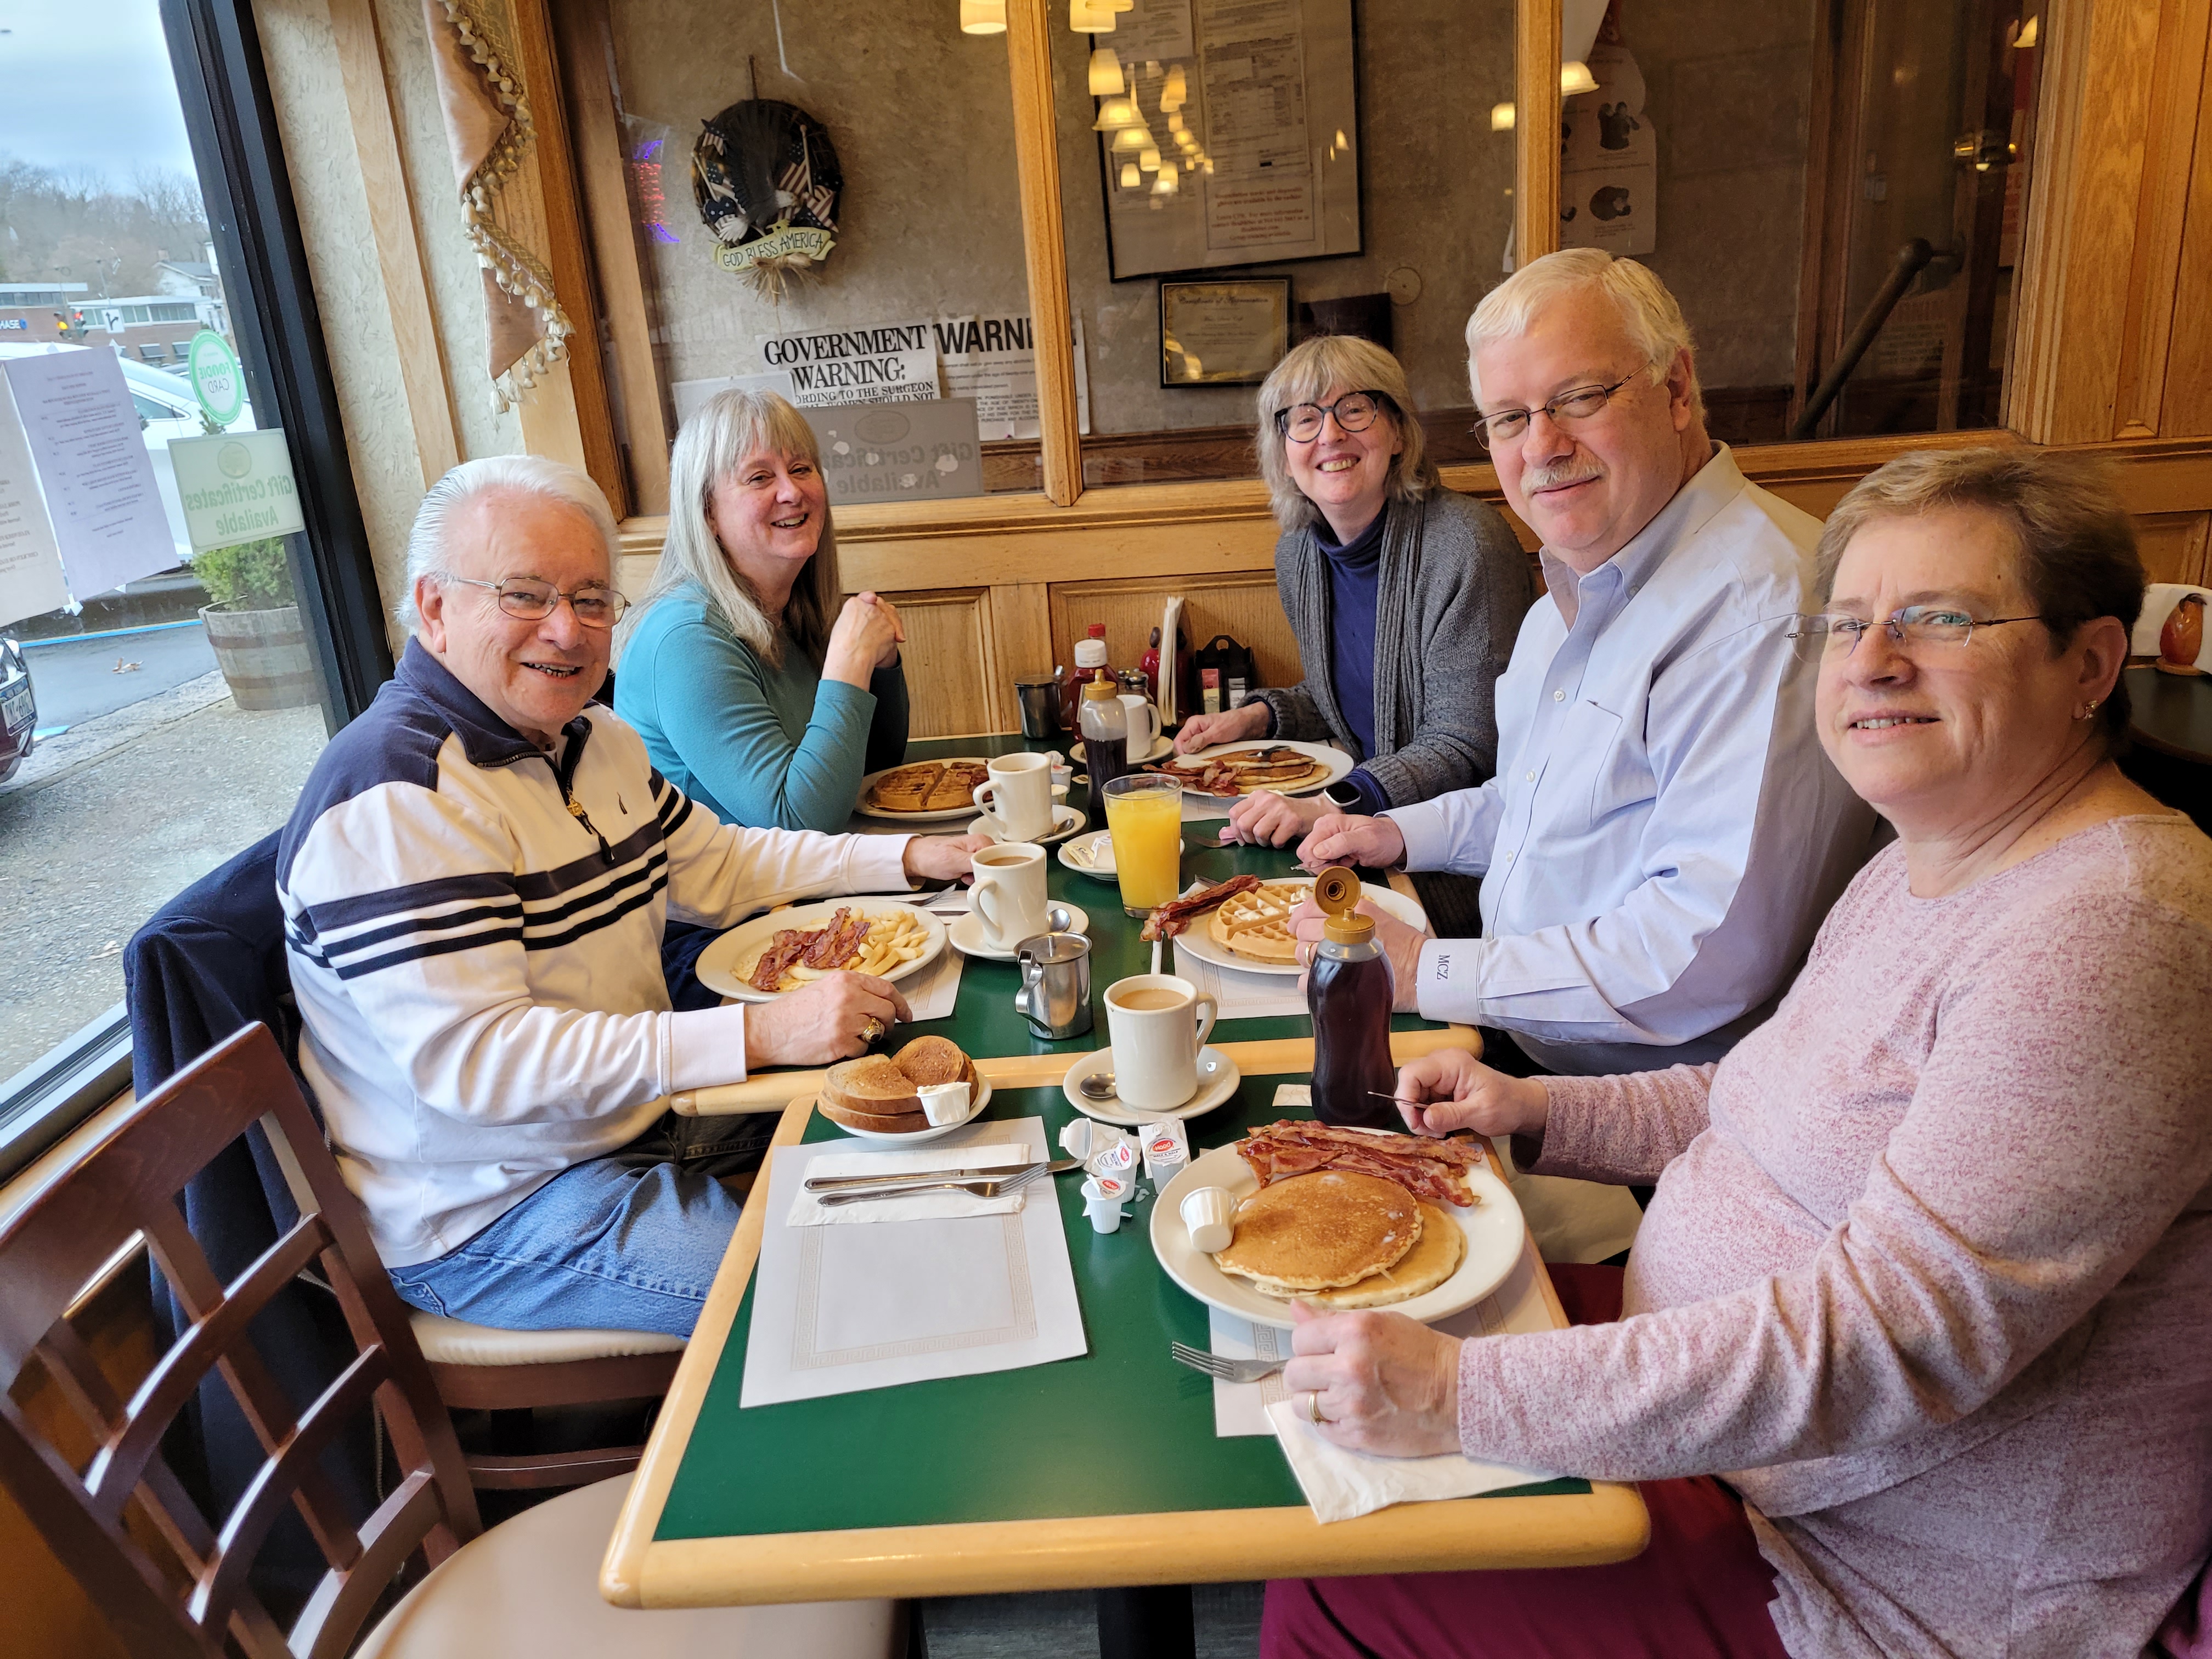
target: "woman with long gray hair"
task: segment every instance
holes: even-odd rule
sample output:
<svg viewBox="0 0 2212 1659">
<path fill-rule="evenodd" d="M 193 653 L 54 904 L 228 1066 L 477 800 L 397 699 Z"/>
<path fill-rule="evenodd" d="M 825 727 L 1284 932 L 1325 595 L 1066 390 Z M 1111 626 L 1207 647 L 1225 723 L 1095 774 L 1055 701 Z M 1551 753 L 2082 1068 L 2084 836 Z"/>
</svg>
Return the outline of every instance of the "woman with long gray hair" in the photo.
<svg viewBox="0 0 2212 1659">
<path fill-rule="evenodd" d="M 622 635 L 616 711 L 640 732 L 660 773 L 725 821 L 756 827 L 835 831 L 852 816 L 865 775 L 902 761 L 909 705 L 898 651 L 904 636 L 896 608 L 871 592 L 841 599 L 835 537 L 816 439 L 799 411 L 775 394 L 729 389 L 714 397 L 682 427 L 672 450 L 669 529 L 658 571 Z"/>
</svg>

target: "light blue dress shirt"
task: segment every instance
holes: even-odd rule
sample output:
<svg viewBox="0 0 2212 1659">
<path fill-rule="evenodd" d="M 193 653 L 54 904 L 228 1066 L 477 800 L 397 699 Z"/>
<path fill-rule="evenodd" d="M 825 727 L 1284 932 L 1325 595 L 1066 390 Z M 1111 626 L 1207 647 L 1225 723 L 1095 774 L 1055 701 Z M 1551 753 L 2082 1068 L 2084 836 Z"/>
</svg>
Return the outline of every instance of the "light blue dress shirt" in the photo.
<svg viewBox="0 0 2212 1659">
<path fill-rule="evenodd" d="M 1801 962 L 1820 920 L 1873 848 L 1874 817 L 1826 760 L 1814 729 L 1814 696 L 1820 653 L 1790 640 L 1796 616 L 1815 608 L 1813 562 L 1819 521 L 1746 480 L 1725 446 L 1613 559 L 1583 577 L 1546 553 L 1547 593 L 1528 611 L 1497 691 L 1499 769 L 1483 787 L 1392 811 L 1413 869 L 1483 873 L 1484 939 L 1429 941 L 1418 969 L 1419 1010 L 1426 1018 L 1504 1028 L 1541 1065 L 1561 1073 L 1598 1074 L 1714 1060 L 1765 1016 Z"/>
</svg>

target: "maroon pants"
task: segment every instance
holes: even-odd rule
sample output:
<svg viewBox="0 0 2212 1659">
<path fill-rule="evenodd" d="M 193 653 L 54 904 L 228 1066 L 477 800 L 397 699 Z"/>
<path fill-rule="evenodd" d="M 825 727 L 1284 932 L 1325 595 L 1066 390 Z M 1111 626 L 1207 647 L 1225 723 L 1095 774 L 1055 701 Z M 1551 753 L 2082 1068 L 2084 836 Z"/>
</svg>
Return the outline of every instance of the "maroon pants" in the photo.
<svg viewBox="0 0 2212 1659">
<path fill-rule="evenodd" d="M 1267 1586 L 1261 1659 L 1786 1659 L 1765 1607 L 1773 1596 L 1773 1573 L 1759 1554 L 1740 1500 L 1716 1480 L 1698 1478 L 1641 1483 L 1652 1527 L 1649 1547 L 1632 1559 L 1607 1566 L 1279 1581 Z M 1608 1322 L 1619 1316 L 1622 1277 L 1619 1268 L 1567 1265 L 1549 1268 L 1563 1305 L 1574 1323 Z"/>
</svg>

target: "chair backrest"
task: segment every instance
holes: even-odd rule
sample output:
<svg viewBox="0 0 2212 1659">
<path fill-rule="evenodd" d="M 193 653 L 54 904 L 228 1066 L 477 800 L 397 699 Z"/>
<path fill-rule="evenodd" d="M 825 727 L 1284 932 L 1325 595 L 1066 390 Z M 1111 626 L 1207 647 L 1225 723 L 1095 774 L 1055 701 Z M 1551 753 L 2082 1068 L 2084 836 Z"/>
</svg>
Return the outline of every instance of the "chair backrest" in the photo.
<svg viewBox="0 0 2212 1659">
<path fill-rule="evenodd" d="M 135 1655 L 197 1659 L 239 1651 L 253 1659 L 337 1659 L 392 1579 L 419 1549 L 434 1565 L 478 1531 L 477 1510 L 453 1431 L 353 1197 L 344 1186 L 271 1033 L 258 1024 L 235 1034 L 132 1107 L 0 1230 L 0 1389 L 40 1367 L 88 1432 L 95 1449 L 81 1468 L 0 1396 L 0 1479 Z M 184 1224 L 176 1194 L 256 1120 L 296 1158 L 313 1201 L 257 1261 L 228 1285 L 220 1282 Z M 81 1289 L 138 1231 L 191 1322 L 126 1401 L 108 1381 L 64 1316 Z M 211 1370 L 228 1386 L 268 1455 L 239 1504 L 218 1525 L 200 1513 L 161 1455 L 162 1433 Z M 251 1321 L 296 1274 L 319 1268 L 343 1310 L 357 1353 L 306 1412 L 296 1414 L 248 1335 Z M 287 1638 L 247 1583 L 247 1571 L 274 1522 L 289 1505 L 300 1514 L 329 1567 Z M 318 1460 L 350 1419 L 373 1407 L 381 1415 L 398 1468 L 388 1497 L 356 1526 Z"/>
</svg>

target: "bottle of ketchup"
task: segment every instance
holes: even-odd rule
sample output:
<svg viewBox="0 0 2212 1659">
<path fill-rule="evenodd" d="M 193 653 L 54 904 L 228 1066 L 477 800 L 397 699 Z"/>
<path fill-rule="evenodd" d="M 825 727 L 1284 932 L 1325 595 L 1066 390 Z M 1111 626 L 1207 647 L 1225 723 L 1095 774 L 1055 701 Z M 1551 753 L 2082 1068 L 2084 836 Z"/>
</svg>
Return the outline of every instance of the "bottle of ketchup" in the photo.
<svg viewBox="0 0 2212 1659">
<path fill-rule="evenodd" d="M 1396 1070 L 1390 1055 L 1389 1029 L 1395 988 L 1391 966 L 1376 939 L 1372 918 L 1355 914 L 1361 884 L 1349 871 L 1334 867 L 1322 872 L 1314 884 L 1315 901 L 1328 915 L 1323 936 L 1309 968 L 1307 995 L 1316 1046 L 1310 1097 L 1316 1119 L 1334 1126 L 1400 1129 L 1403 1125 L 1393 1100 Z"/>
</svg>

